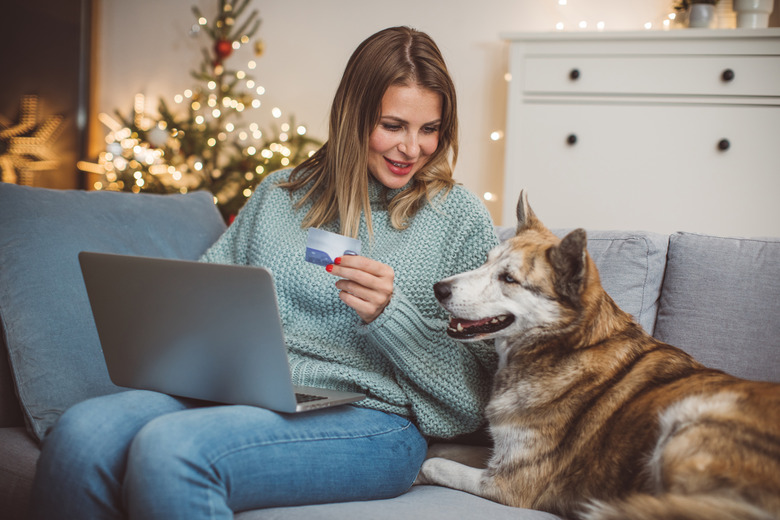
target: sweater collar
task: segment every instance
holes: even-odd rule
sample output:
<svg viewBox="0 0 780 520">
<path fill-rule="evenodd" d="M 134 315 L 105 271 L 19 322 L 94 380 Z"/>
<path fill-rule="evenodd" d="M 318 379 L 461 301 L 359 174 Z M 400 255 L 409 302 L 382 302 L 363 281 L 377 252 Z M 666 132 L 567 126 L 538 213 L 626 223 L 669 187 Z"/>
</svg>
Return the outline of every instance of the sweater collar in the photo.
<svg viewBox="0 0 780 520">
<path fill-rule="evenodd" d="M 378 181 L 369 172 L 368 193 L 370 202 L 372 206 L 386 207 L 387 203 L 400 193 L 407 189 L 408 185 L 397 189 L 390 190 L 388 189 Z"/>
</svg>

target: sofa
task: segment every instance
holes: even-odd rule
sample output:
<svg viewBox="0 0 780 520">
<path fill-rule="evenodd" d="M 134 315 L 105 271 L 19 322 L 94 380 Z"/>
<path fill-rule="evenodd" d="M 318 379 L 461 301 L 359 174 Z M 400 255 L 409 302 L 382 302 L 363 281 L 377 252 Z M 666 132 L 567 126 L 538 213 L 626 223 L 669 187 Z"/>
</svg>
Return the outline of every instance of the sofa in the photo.
<svg viewBox="0 0 780 520">
<path fill-rule="evenodd" d="M 0 184 L 0 437 L 0 516 L 8 520 L 25 518 L 41 438 L 68 406 L 92 396 L 121 391 L 108 379 L 78 266 L 77 252 L 88 250 L 195 260 L 226 228 L 209 193 L 201 192 L 178 195 L 161 195 L 55 190 Z M 669 235 L 639 231 L 591 231 L 587 247 L 601 272 L 603 285 L 616 302 L 657 338 L 685 349 L 701 362 L 745 378 L 780 381 L 780 238 L 731 238 L 684 232 Z M 448 519 L 541 519 L 557 517 L 543 512 L 510 508 L 467 494 L 436 486 L 417 486 L 395 499 L 281 508 L 241 512 L 234 517 L 241 520 L 296 519 L 390 519 L 403 518 Z M 501 240 L 513 235 L 513 228 L 496 227 Z"/>
</svg>

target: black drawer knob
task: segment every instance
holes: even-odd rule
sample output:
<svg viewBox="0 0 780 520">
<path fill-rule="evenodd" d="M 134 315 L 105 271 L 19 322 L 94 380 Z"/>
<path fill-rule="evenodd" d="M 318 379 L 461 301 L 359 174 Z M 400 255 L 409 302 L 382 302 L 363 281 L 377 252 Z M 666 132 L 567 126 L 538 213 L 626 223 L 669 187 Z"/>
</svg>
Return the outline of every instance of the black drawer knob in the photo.
<svg viewBox="0 0 780 520">
<path fill-rule="evenodd" d="M 576 134 L 569 134 L 566 140 L 567 144 L 572 145 L 576 144 L 577 142 L 577 138 Z"/>
<path fill-rule="evenodd" d="M 735 74 L 733 70 L 731 69 L 725 69 L 722 73 L 721 77 L 722 81 L 726 82 L 730 82 L 731 81 L 735 78 Z"/>
<path fill-rule="evenodd" d="M 574 81 L 575 80 L 579 79 L 581 74 L 579 70 L 575 68 L 576 69 L 572 69 L 569 74 L 569 78 Z"/>
<path fill-rule="evenodd" d="M 728 139 L 722 139 L 718 142 L 717 149 L 721 151 L 725 151 L 729 149 L 730 147 L 730 143 Z"/>
</svg>

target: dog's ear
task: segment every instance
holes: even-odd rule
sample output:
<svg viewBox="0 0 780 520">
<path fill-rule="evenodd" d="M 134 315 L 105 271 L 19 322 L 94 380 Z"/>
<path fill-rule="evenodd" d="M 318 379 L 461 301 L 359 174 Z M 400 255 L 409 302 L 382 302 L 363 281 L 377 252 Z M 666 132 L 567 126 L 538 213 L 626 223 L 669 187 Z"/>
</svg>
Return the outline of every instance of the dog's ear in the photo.
<svg viewBox="0 0 780 520">
<path fill-rule="evenodd" d="M 555 285 L 558 294 L 576 305 L 581 295 L 586 274 L 586 254 L 587 236 L 584 229 L 579 228 L 566 235 L 558 245 L 550 249 L 548 253 L 549 260 L 556 273 Z"/>
<path fill-rule="evenodd" d="M 517 218 L 517 226 L 516 233 L 518 234 L 528 229 L 537 228 L 541 225 L 541 223 L 534 213 L 529 204 L 526 191 L 522 190 L 519 197 L 516 210 Z"/>
</svg>

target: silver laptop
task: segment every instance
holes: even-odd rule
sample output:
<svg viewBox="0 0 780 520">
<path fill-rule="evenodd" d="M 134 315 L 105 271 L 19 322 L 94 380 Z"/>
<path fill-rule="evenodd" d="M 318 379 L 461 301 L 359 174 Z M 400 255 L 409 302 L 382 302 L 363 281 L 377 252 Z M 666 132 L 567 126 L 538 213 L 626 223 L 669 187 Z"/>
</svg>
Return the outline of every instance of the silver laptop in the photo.
<svg viewBox="0 0 780 520">
<path fill-rule="evenodd" d="M 295 387 L 292 383 L 272 274 L 264 268 L 87 252 L 80 252 L 79 259 L 97 330 L 111 379 L 117 386 L 158 391 L 174 395 L 222 403 L 252 405 L 288 413 L 304 411 L 359 401 L 365 395 L 307 387 Z"/>
</svg>

